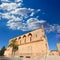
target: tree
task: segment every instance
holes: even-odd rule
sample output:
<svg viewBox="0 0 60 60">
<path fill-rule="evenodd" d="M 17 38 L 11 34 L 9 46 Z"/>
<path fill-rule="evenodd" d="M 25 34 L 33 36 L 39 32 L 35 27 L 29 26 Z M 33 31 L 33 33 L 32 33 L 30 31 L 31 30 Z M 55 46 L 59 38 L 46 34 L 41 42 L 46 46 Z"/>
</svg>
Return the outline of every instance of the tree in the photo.
<svg viewBox="0 0 60 60">
<path fill-rule="evenodd" d="M 4 56 L 4 53 L 6 49 L 5 46 L 3 46 L 0 51 L 0 56 Z"/>
<path fill-rule="evenodd" d="M 12 39 L 9 45 L 9 47 L 12 47 L 12 55 L 15 56 L 15 53 L 18 49 L 18 44 L 15 42 L 17 42 L 16 39 Z"/>
</svg>

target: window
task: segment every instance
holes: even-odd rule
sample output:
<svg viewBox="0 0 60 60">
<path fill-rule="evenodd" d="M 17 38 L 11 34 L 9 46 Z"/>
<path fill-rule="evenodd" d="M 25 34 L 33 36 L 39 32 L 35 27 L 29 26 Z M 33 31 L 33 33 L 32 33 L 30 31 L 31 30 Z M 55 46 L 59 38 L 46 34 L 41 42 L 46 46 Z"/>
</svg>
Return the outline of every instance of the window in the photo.
<svg viewBox="0 0 60 60">
<path fill-rule="evenodd" d="M 25 35 L 24 35 L 23 38 L 27 36 Z"/>
<path fill-rule="evenodd" d="M 21 37 L 18 38 L 20 45 L 21 43 Z"/>
<path fill-rule="evenodd" d="M 23 37 L 24 39 L 25 44 L 26 42 L 26 35 L 24 35 Z"/>
<path fill-rule="evenodd" d="M 18 38 L 21 39 L 21 37 Z"/>
<path fill-rule="evenodd" d="M 32 40 L 32 34 L 30 32 L 28 35 L 30 39 L 30 43 Z"/>
</svg>

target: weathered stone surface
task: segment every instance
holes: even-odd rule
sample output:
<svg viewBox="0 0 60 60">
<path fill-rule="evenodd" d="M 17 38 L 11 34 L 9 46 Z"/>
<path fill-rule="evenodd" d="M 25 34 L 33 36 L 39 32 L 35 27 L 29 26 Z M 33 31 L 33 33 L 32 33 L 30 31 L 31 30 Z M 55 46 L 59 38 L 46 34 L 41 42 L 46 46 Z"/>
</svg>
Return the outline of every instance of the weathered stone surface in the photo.
<svg viewBox="0 0 60 60">
<path fill-rule="evenodd" d="M 15 52 L 15 56 L 24 57 L 36 57 L 50 54 L 51 53 L 52 55 L 52 52 L 49 51 L 48 43 L 47 38 L 44 31 L 44 28 L 40 28 L 40 29 L 35 30 L 26 34 L 16 37 L 16 42 L 17 40 L 16 44 L 19 44 L 18 48 L 19 46 L 18 51 Z M 12 48 L 8 47 L 7 50 L 6 50 L 4 55 L 7 56 L 12 56 Z M 58 52 L 59 51 L 55 52 L 54 53 L 55 56 L 56 54 L 59 55 Z M 9 41 L 9 45 L 11 42 L 12 41 Z"/>
</svg>

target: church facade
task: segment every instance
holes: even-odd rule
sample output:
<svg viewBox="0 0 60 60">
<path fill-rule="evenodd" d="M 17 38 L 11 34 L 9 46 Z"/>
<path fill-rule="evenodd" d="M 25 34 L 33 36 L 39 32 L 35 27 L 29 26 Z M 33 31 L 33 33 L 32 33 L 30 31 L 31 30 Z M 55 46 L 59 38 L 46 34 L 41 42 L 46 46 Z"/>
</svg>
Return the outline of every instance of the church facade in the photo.
<svg viewBox="0 0 60 60">
<path fill-rule="evenodd" d="M 45 34 L 44 29 L 42 26 L 41 28 L 37 29 L 23 35 L 16 37 L 17 44 L 19 45 L 18 48 L 19 49 L 15 52 L 15 56 L 24 57 L 33 57 L 47 55 L 49 52 L 49 50 L 47 38 Z M 4 55 L 7 56 L 12 56 L 12 47 L 8 47 L 5 52 Z M 10 39 L 9 44 L 11 41 Z"/>
</svg>

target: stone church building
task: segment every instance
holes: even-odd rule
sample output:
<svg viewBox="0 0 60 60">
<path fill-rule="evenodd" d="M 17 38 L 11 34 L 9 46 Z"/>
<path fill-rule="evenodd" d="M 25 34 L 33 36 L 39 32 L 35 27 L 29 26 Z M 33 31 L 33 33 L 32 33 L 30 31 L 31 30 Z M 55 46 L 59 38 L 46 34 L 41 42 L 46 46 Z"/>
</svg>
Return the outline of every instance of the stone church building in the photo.
<svg viewBox="0 0 60 60">
<path fill-rule="evenodd" d="M 49 50 L 47 38 L 45 34 L 44 29 L 42 26 L 41 28 L 37 29 L 23 35 L 16 37 L 17 44 L 19 45 L 18 48 L 19 49 L 15 52 L 15 56 L 24 57 L 34 57 L 46 55 L 49 53 Z M 10 47 L 8 47 L 5 52 L 4 55 L 7 56 L 12 56 L 12 48 Z M 10 39 L 9 44 L 11 41 Z"/>
</svg>

